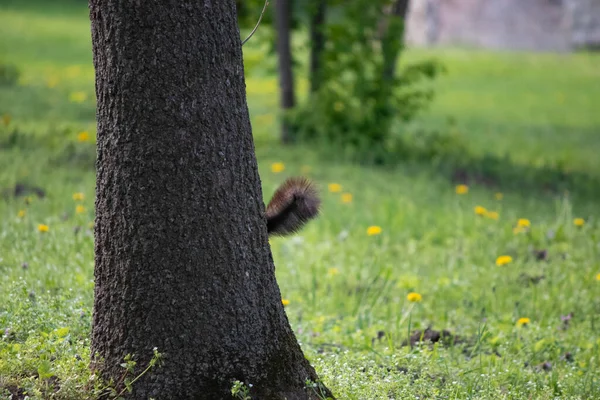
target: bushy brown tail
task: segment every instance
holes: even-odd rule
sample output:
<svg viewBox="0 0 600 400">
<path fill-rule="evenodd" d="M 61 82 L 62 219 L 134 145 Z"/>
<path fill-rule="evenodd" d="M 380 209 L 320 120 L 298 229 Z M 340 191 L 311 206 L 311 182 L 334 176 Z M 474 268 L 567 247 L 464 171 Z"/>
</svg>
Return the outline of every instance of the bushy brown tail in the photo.
<svg viewBox="0 0 600 400">
<path fill-rule="evenodd" d="M 298 231 L 310 220 L 319 215 L 320 199 L 316 189 L 312 183 L 307 179 L 302 177 L 288 179 L 277 189 L 268 205 L 266 209 L 267 226 L 269 235 L 276 235 L 283 236 L 292 234 Z"/>
</svg>

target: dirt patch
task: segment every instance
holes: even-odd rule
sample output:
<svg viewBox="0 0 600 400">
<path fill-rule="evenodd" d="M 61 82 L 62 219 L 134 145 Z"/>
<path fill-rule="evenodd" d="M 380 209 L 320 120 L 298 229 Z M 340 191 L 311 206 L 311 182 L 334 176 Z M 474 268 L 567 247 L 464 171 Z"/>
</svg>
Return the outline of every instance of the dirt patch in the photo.
<svg viewBox="0 0 600 400">
<path fill-rule="evenodd" d="M 548 253 L 546 249 L 543 249 L 539 250 L 534 250 L 534 255 L 537 261 L 546 261 L 548 258 Z"/>
<path fill-rule="evenodd" d="M 440 342 L 450 345 L 456 344 L 462 342 L 462 339 L 456 335 L 454 335 L 447 330 L 437 331 L 432 329 L 428 327 L 424 331 L 418 330 L 414 331 L 408 340 L 403 340 L 402 346 L 407 346 L 410 342 L 410 346 L 413 347 L 417 344 L 426 343 L 430 343 L 432 344 Z"/>
<path fill-rule="evenodd" d="M 0 394 L 6 394 L 7 391 L 10 396 L 9 399 L 14 400 L 22 400 L 26 397 L 24 389 L 17 387 L 19 386 L 13 385 L 8 385 L 4 386 L 0 386 Z"/>
</svg>

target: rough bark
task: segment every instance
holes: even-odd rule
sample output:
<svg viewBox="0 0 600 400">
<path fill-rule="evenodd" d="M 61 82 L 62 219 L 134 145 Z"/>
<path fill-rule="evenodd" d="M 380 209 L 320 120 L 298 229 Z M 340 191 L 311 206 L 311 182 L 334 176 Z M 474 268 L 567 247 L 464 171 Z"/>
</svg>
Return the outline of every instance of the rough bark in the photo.
<svg viewBox="0 0 600 400">
<path fill-rule="evenodd" d="M 391 82 L 394 78 L 398 56 L 401 46 L 393 45 L 391 41 L 399 40 L 404 41 L 404 26 L 408 10 L 409 0 L 395 0 L 392 6 L 389 14 L 391 18 L 401 19 L 400 23 L 402 24 L 400 31 L 393 29 L 388 29 L 392 21 L 387 21 L 385 32 L 383 38 L 383 55 L 384 59 L 383 72 L 383 78 L 384 82 Z"/>
<path fill-rule="evenodd" d="M 282 118 L 281 137 L 283 143 L 290 143 L 293 139 L 293 134 L 291 126 L 285 117 L 285 112 L 291 109 L 295 106 L 295 96 L 293 70 L 291 48 L 291 34 L 292 0 L 275 0 L 276 47 L 278 56 L 278 64 L 280 91 L 280 106 L 284 114 L 284 118 Z"/>
<path fill-rule="evenodd" d="M 253 384 L 253 399 L 312 399 L 317 397 L 304 389 L 305 379 L 318 380 L 316 373 L 304 357 L 285 315 L 270 253 L 260 185 L 245 94 L 242 54 L 234 0 L 143 0 L 89 0 L 96 82 L 98 133 L 95 244 L 95 294 L 92 336 L 92 368 L 105 378 L 119 382 L 125 370 L 120 366 L 126 354 L 133 354 L 137 363 L 136 374 L 145 368 L 156 346 L 164 356 L 162 366 L 153 368 L 135 383 L 131 399 L 229 399 L 232 379 Z"/>
<path fill-rule="evenodd" d="M 319 89 L 320 84 L 321 66 L 321 59 L 325 44 L 325 35 L 324 28 L 326 12 L 326 0 L 313 0 L 311 6 L 310 38 L 311 42 L 310 65 L 310 90 L 312 94 Z"/>
</svg>

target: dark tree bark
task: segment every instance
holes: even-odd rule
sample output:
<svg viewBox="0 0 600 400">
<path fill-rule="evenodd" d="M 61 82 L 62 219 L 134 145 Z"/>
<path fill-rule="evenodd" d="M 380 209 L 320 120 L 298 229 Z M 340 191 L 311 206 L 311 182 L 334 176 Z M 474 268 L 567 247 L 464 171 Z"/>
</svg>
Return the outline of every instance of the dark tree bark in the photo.
<svg viewBox="0 0 600 400">
<path fill-rule="evenodd" d="M 312 94 L 319 89 L 320 84 L 321 64 L 321 59 L 325 44 L 325 37 L 324 26 L 326 14 L 326 0 L 313 0 L 311 4 L 311 13 L 310 34 L 311 42 L 310 65 L 310 90 Z"/>
<path fill-rule="evenodd" d="M 383 55 L 384 59 L 383 72 L 383 78 L 384 82 L 390 82 L 394 79 L 396 66 L 399 52 L 402 46 L 393 45 L 393 41 L 401 41 L 400 44 L 403 42 L 405 29 L 404 26 L 408 10 L 409 0 L 395 0 L 392 5 L 389 14 L 388 21 L 386 21 L 383 39 Z M 391 23 L 401 23 L 402 25 L 400 30 L 390 28 Z M 397 20 L 395 21 L 389 21 L 390 17 Z"/>
<path fill-rule="evenodd" d="M 96 82 L 98 132 L 95 246 L 95 294 L 92 336 L 92 368 L 105 378 L 119 382 L 125 370 L 120 365 L 127 354 L 135 355 L 137 374 L 146 367 L 155 347 L 164 355 L 162 366 L 153 368 L 134 383 L 131 399 L 229 399 L 232 379 L 253 384 L 252 394 L 261 399 L 317 399 L 313 393 L 304 389 L 305 379 L 319 380 L 302 353 L 284 312 L 269 246 L 260 184 L 246 100 L 241 47 L 234 0 L 165 0 L 161 1 L 89 0 Z"/>
<path fill-rule="evenodd" d="M 292 7 L 292 0 L 275 0 L 276 47 L 278 56 L 278 63 L 280 90 L 280 107 L 284 113 L 295 106 L 295 96 L 293 70 L 291 48 L 291 29 Z M 282 143 L 290 143 L 293 139 L 293 133 L 292 128 L 285 117 L 282 120 L 281 133 Z"/>
</svg>

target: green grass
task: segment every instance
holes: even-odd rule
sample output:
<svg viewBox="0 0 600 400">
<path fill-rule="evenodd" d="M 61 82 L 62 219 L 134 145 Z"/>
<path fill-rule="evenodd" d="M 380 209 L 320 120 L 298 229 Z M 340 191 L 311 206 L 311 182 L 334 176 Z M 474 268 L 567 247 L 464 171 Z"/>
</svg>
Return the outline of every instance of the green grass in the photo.
<svg viewBox="0 0 600 400">
<path fill-rule="evenodd" d="M 509 154 L 522 163 L 534 163 L 549 158 L 562 160 L 574 169 L 598 171 L 599 162 L 595 152 L 600 146 L 600 112 L 600 71 L 597 67 L 600 56 L 587 54 L 498 54 L 482 52 L 475 53 L 466 51 L 430 51 L 423 55 L 441 57 L 449 72 L 440 82 L 437 92 L 437 99 L 425 119 L 439 122 L 446 116 L 457 119 L 462 131 L 472 142 L 475 149 L 500 154 Z"/>
<path fill-rule="evenodd" d="M 284 148 L 276 144 L 276 79 L 264 71 L 274 60 L 262 56 L 260 42 L 251 43 L 245 51 L 248 95 L 265 199 L 287 175 L 306 174 L 320 185 L 324 198 L 323 215 L 294 238 L 271 240 L 278 279 L 290 321 L 306 353 L 324 381 L 340 399 L 436 398 L 581 399 L 600 398 L 600 287 L 599 208 L 596 200 L 577 196 L 543 196 L 527 189 L 506 191 L 500 201 L 494 196 L 498 190 L 474 185 L 466 195 L 456 195 L 454 185 L 430 166 L 404 165 L 385 170 L 328 162 L 306 147 Z M 57 5 L 0 1 L 0 65 L 13 64 L 22 72 L 17 84 L 0 86 L 0 114 L 12 117 L 8 127 L 0 121 L 0 190 L 21 181 L 46 189 L 45 199 L 0 197 L 0 362 L 0 399 L 19 389 L 33 398 L 90 398 L 89 343 L 93 290 L 93 250 L 94 142 L 78 142 L 77 133 L 87 131 L 94 137 L 93 73 L 86 5 L 79 1 L 61 10 Z M 413 126 L 443 127 L 446 116 L 453 117 L 474 153 L 509 154 L 526 168 L 557 161 L 574 170 L 598 177 L 600 141 L 600 57 L 586 54 L 566 55 L 499 54 L 461 50 L 412 51 L 406 54 L 407 61 L 435 55 L 445 63 L 449 73 L 436 83 L 437 97 L 430 110 L 420 116 Z M 402 346 L 410 333 L 430 327 L 457 335 L 455 344 Z M 328 183 L 337 183 L 354 196 L 351 203 L 341 203 L 341 193 L 328 192 Z M 500 214 L 498 220 L 475 215 L 477 204 Z M 519 217 L 531 220 L 528 233 L 512 233 Z M 500 268 L 494 264 L 498 255 L 511 255 L 514 261 Z M 285 172 L 274 174 L 269 166 L 275 161 L 285 162 Z M 422 302 L 412 304 L 406 299 L 409 292 L 422 294 Z M 533 250 L 548 250 L 548 260 L 537 261 Z M 69 100 L 73 92 L 88 95 L 82 103 Z M 368 226 L 381 226 L 380 235 L 367 236 Z M 583 228 L 572 224 L 575 216 L 586 219 Z M 530 318 L 528 326 L 517 326 L 518 318 Z M 38 232 L 38 224 L 47 224 L 49 232 Z M 568 326 L 560 318 L 573 312 Z M 72 194 L 82 192 L 84 200 L 73 200 Z M 76 204 L 86 208 L 77 214 Z"/>
</svg>

